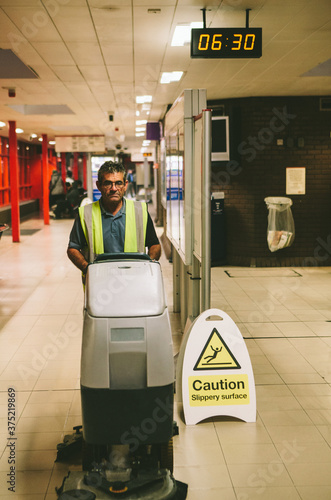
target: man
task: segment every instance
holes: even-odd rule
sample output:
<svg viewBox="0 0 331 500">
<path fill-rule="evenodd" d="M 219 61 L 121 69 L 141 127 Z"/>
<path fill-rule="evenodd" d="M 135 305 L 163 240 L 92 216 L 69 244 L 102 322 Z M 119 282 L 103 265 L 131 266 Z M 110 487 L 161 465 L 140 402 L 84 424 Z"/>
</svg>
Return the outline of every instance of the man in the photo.
<svg viewBox="0 0 331 500">
<path fill-rule="evenodd" d="M 147 246 L 149 258 L 159 260 L 161 253 L 161 247 L 155 231 L 154 225 L 148 212 L 146 203 L 137 202 L 124 198 L 128 183 L 126 176 L 126 171 L 123 165 L 107 161 L 100 167 L 96 184 L 101 194 L 100 200 L 91 204 L 79 208 L 79 213 L 71 232 L 67 253 L 69 258 L 83 273 L 84 278 L 89 263 L 94 261 L 96 255 L 104 253 L 133 252 L 144 252 Z"/>
</svg>

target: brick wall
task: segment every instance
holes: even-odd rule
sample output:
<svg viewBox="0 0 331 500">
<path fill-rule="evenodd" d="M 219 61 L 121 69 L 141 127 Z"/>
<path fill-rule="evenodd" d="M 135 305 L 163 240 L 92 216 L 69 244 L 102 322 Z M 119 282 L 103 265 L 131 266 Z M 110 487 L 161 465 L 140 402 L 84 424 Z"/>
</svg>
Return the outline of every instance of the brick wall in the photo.
<svg viewBox="0 0 331 500">
<path fill-rule="evenodd" d="M 212 168 L 212 191 L 225 191 L 225 203 L 227 252 L 227 263 L 231 265 L 282 266 L 331 265 L 331 111 L 320 111 L 320 97 L 287 97 L 260 97 L 212 101 L 207 104 L 216 110 L 218 105 L 224 105 L 225 115 L 229 115 L 230 137 L 230 162 L 214 162 Z M 292 212 L 295 224 L 295 239 L 292 246 L 272 253 L 268 248 L 266 236 L 268 211 L 264 201 L 266 196 L 288 196 L 293 200 Z M 286 195 L 286 167 L 306 167 L 306 195 Z M 277 145 L 277 139 L 283 139 L 283 146 Z"/>
</svg>

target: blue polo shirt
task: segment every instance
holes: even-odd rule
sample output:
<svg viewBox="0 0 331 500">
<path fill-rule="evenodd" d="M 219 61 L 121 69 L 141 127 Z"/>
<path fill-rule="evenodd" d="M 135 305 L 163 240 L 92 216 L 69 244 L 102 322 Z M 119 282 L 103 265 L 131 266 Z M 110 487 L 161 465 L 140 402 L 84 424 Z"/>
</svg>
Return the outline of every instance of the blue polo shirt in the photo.
<svg viewBox="0 0 331 500">
<path fill-rule="evenodd" d="M 123 204 L 120 210 L 114 215 L 105 210 L 100 199 L 100 203 L 104 244 L 104 253 L 113 253 L 124 252 L 125 229 L 126 211 L 126 201 L 123 197 Z M 69 248 L 75 248 L 82 251 L 87 245 L 86 239 L 84 234 L 79 216 L 77 216 L 70 234 L 69 241 Z M 148 213 L 147 229 L 146 232 L 146 245 L 148 248 L 159 243 L 152 220 Z"/>
</svg>

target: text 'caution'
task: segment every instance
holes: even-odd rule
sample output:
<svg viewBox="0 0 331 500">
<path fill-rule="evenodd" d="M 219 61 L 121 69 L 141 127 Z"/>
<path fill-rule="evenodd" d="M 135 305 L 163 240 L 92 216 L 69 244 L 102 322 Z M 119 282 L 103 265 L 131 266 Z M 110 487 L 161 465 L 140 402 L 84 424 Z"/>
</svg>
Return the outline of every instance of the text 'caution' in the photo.
<svg viewBox="0 0 331 500">
<path fill-rule="evenodd" d="M 228 375 L 223 377 L 219 375 L 197 376 L 191 376 L 188 378 L 189 390 L 189 396 L 190 406 L 211 406 L 234 405 L 242 405 L 249 404 L 249 387 L 248 376 L 245 374 L 239 374 L 237 375 Z"/>
</svg>

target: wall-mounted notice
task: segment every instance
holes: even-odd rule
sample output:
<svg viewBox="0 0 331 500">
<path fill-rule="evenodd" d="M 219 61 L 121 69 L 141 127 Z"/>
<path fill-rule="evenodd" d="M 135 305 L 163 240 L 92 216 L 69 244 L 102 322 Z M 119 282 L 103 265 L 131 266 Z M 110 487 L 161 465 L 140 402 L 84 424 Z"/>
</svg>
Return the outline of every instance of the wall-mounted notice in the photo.
<svg viewBox="0 0 331 500">
<path fill-rule="evenodd" d="M 105 136 L 58 136 L 54 138 L 56 142 L 55 147 L 55 152 L 105 152 Z"/>
<path fill-rule="evenodd" d="M 216 309 L 209 309 L 201 314 L 193 323 L 183 338 L 177 364 L 177 397 L 182 397 L 185 421 L 187 425 L 193 425 L 207 418 L 220 415 L 233 416 L 248 422 L 256 422 L 256 399 L 254 378 L 249 354 L 244 340 L 238 328 L 232 319 L 223 311 Z"/>
<path fill-rule="evenodd" d="M 306 190 L 306 167 L 294 167 L 292 168 L 286 168 L 286 195 L 301 195 L 305 194 Z"/>
</svg>

